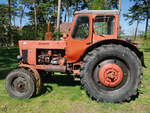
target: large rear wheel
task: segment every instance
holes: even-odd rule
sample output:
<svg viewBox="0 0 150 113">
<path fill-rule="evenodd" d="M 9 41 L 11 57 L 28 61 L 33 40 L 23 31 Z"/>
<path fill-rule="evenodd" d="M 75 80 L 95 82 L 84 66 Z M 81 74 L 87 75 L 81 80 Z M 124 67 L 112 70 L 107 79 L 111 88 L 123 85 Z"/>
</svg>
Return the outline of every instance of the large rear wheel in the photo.
<svg viewBox="0 0 150 113">
<path fill-rule="evenodd" d="M 130 101 L 132 96 L 137 94 L 137 91 L 140 86 L 142 78 L 142 66 L 140 61 L 136 54 L 128 48 L 120 45 L 108 44 L 110 45 L 104 45 L 88 53 L 86 57 L 84 59 L 83 64 L 81 70 L 81 82 L 88 95 L 92 98 L 96 99 L 97 101 L 116 102 L 122 102 L 126 100 Z"/>
</svg>

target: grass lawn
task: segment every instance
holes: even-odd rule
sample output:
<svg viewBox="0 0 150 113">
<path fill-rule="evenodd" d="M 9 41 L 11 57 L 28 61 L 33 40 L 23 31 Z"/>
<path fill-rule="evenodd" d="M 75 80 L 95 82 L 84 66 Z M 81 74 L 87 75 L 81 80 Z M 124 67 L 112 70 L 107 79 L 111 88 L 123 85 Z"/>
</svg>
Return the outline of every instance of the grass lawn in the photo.
<svg viewBox="0 0 150 113">
<path fill-rule="evenodd" d="M 102 102 L 97 103 L 96 101 L 92 100 L 87 96 L 85 92 L 81 87 L 80 82 L 74 81 L 72 76 L 66 75 L 61 75 L 57 74 L 51 78 L 48 79 L 46 83 L 44 83 L 44 86 L 42 90 L 42 94 L 39 96 L 29 99 L 14 99 L 9 96 L 8 95 L 5 89 L 5 77 L 9 71 L 16 67 L 17 65 L 16 55 L 18 54 L 18 50 L 17 48 L 13 48 L 9 49 L 0 47 L 0 113 L 111 113 L 109 112 L 116 113 L 150 113 L 150 42 L 146 41 L 141 43 L 141 50 L 144 51 L 145 57 L 145 62 L 148 68 L 144 69 L 144 75 L 142 87 L 139 91 L 139 95 L 136 99 L 129 102 L 125 102 L 121 104 L 106 103 Z"/>
</svg>

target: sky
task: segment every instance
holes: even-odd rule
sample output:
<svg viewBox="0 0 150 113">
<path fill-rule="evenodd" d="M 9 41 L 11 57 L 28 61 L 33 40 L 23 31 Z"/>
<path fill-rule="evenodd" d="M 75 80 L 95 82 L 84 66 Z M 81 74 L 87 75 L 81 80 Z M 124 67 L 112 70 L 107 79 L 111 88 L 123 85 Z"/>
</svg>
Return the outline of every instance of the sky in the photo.
<svg viewBox="0 0 150 113">
<path fill-rule="evenodd" d="M 129 26 L 128 22 L 125 18 L 124 16 L 123 18 L 123 14 L 128 13 L 128 9 L 133 5 L 132 1 L 131 3 L 130 0 L 122 0 L 121 13 L 120 24 L 123 31 L 125 35 L 133 35 L 135 31 L 136 23 L 137 22 L 132 23 L 134 24 Z M 141 22 L 139 25 L 139 29 L 138 32 L 139 30 L 138 34 L 140 31 L 145 31 L 145 22 Z M 23 20 L 23 25 L 27 24 L 28 22 L 28 18 L 25 17 Z M 7 4 L 7 0 L 0 0 L 0 4 Z M 16 23 L 16 25 L 19 25 L 19 18 L 17 18 Z"/>
</svg>

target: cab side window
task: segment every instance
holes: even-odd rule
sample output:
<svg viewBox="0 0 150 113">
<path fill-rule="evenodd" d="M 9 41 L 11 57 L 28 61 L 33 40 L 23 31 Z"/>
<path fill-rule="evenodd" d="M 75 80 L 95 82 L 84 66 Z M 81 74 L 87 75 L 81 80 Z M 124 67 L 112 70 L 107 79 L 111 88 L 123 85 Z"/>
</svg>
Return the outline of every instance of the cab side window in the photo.
<svg viewBox="0 0 150 113">
<path fill-rule="evenodd" d="M 113 35 L 113 34 L 114 30 L 113 32 L 114 26 L 113 27 L 114 17 L 112 16 L 97 16 L 95 19 L 95 23 L 94 30 L 96 35 Z"/>
<path fill-rule="evenodd" d="M 89 34 L 89 17 L 87 16 L 82 16 L 78 17 L 78 18 L 75 25 L 71 36 L 72 36 L 73 39 L 78 40 L 83 40 L 87 38 L 88 38 Z"/>
</svg>

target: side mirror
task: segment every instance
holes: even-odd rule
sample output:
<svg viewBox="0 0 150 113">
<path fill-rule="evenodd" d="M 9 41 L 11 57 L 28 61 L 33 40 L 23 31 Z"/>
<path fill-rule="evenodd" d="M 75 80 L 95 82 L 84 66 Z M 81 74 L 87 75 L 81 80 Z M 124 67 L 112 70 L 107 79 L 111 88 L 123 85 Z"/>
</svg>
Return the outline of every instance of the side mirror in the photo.
<svg viewBox="0 0 150 113">
<path fill-rule="evenodd" d="M 65 32 L 63 35 L 63 39 L 66 40 L 68 36 Z"/>
</svg>

